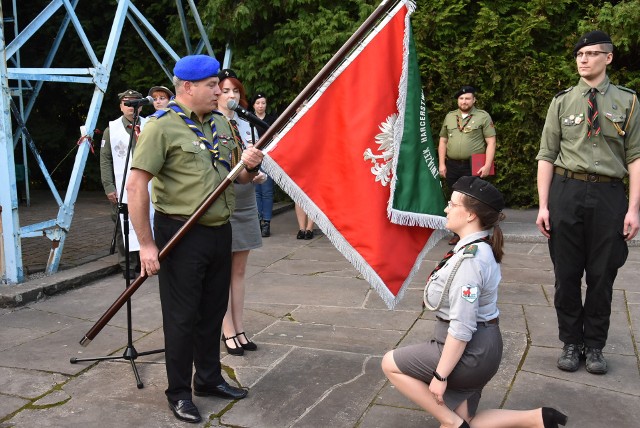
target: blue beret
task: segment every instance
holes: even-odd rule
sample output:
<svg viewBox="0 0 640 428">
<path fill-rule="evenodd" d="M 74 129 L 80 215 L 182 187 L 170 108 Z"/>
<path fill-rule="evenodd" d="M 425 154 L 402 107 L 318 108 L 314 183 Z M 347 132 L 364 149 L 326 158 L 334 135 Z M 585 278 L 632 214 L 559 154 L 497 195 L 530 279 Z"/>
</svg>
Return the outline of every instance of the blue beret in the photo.
<svg viewBox="0 0 640 428">
<path fill-rule="evenodd" d="M 220 66 L 219 62 L 214 58 L 207 55 L 190 55 L 184 57 L 177 61 L 173 71 L 175 76 L 181 80 L 192 81 L 197 81 L 211 77 L 217 76 Z"/>
</svg>

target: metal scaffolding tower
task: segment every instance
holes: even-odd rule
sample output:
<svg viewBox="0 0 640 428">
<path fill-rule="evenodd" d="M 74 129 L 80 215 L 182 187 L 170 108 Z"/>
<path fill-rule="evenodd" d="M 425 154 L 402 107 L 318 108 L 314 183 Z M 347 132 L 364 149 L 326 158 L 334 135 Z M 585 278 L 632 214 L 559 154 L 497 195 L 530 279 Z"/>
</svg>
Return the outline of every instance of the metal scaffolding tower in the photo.
<svg viewBox="0 0 640 428">
<path fill-rule="evenodd" d="M 51 243 L 45 274 L 54 274 L 58 269 L 66 238 L 70 232 L 75 204 L 98 116 L 108 84 L 120 38 L 126 19 L 130 22 L 167 76 L 171 79 L 171 70 L 158 53 L 157 46 L 175 62 L 180 57 L 154 28 L 131 0 L 118 0 L 116 4 L 105 2 L 105 7 L 117 6 L 103 58 L 99 60 L 81 25 L 75 11 L 79 0 L 51 0 L 37 16 L 19 32 L 17 0 L 11 0 L 13 9 L 6 11 L 0 3 L 0 54 L 0 78 L 2 89 L 0 101 L 0 188 L 2 248 L 0 248 L 0 266 L 2 273 L 2 283 L 17 284 L 24 281 L 21 245 L 22 238 L 47 236 Z M 95 87 L 84 125 L 80 127 L 81 136 L 73 168 L 63 200 L 48 171 L 46 161 L 40 156 L 28 131 L 28 119 L 44 82 L 62 82 L 72 84 L 89 84 Z M 25 176 L 27 202 L 29 195 L 26 155 L 29 148 L 48 185 L 59 208 L 56 218 L 32 225 L 20 226 L 16 182 L 16 167 L 13 152 L 21 140 L 24 163 L 22 172 Z M 183 5 L 183 0 L 175 0 L 184 38 L 187 54 L 206 52 L 214 56 L 208 37 L 193 0 L 186 0 L 187 6 Z M 20 51 L 33 35 L 37 33 L 53 16 L 60 13 L 64 14 L 60 27 L 41 68 L 21 68 L 20 63 Z M 52 66 L 69 25 L 75 30 L 87 55 L 89 65 L 85 68 L 60 68 Z M 191 43 L 192 38 L 187 26 L 189 10 L 198 30 L 200 41 L 194 48 Z M 7 29 L 11 29 L 12 23 L 14 37 L 11 41 L 6 40 Z M 227 48 L 224 64 L 228 65 L 231 51 Z M 12 133 L 12 113 L 18 127 Z"/>
</svg>

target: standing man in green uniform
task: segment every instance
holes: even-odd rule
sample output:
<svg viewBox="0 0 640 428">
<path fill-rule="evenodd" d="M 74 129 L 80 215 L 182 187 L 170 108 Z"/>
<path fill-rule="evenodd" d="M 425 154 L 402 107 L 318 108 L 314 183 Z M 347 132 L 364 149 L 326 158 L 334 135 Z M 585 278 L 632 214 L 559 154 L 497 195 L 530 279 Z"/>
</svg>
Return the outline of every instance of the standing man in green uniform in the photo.
<svg viewBox="0 0 640 428">
<path fill-rule="evenodd" d="M 542 234 L 549 239 L 548 244 L 556 278 L 554 303 L 559 324 L 559 339 L 565 344 L 556 365 L 560 370 L 577 371 L 581 357 L 586 358 L 586 371 L 596 374 L 605 374 L 608 368 L 602 352 L 607 340 L 610 321 L 613 284 L 619 268 L 625 263 L 628 253 L 627 242 L 636 235 L 640 226 L 640 118 L 635 91 L 611 84 L 605 70 L 613 58 L 613 45 L 609 35 L 600 31 L 591 31 L 580 38 L 573 50 L 580 79 L 576 86 L 562 91 L 554 97 L 548 110 L 538 155 L 538 177 L 539 211 L 536 223 Z M 584 274 L 587 288 L 584 304 L 581 295 L 581 281 Z M 622 179 L 629 175 L 629 200 Z"/>
<path fill-rule="evenodd" d="M 476 89 L 471 86 L 464 86 L 455 94 L 458 104 L 458 110 L 450 111 L 446 116 L 440 134 L 438 150 L 440 176 L 445 178 L 449 189 L 453 189 L 453 185 L 461 177 L 474 174 L 483 178 L 489 175 L 495 154 L 496 146 L 496 133 L 494 124 L 490 116 L 486 111 L 478 109 L 474 106 L 476 100 L 475 95 Z M 486 153 L 485 163 L 478 171 L 471 171 L 471 155 Z M 455 245 L 459 241 L 459 236 L 455 234 L 449 242 L 450 245 Z"/>
<path fill-rule="evenodd" d="M 125 101 L 140 99 L 144 96 L 137 91 L 130 89 L 118 94 L 122 116 L 111 122 L 104 132 L 100 152 L 100 163 L 101 179 L 105 193 L 111 204 L 111 215 L 116 227 L 115 237 L 119 264 L 125 276 L 126 258 L 122 231 L 119 219 L 118 206 L 120 186 L 122 186 L 122 178 L 124 174 L 125 161 L 129 147 L 129 140 L 133 129 L 134 107 L 124 105 Z M 130 269 L 130 279 L 134 279 L 139 271 L 139 251 L 134 251 L 129 253 Z M 142 107 L 137 107 L 139 112 Z"/>
<path fill-rule="evenodd" d="M 209 195 L 227 176 L 229 171 L 241 158 L 246 167 L 237 178 L 237 182 L 248 183 L 258 174 L 263 154 L 252 146 L 242 152 L 231 137 L 230 125 L 222 115 L 214 111 L 220 91 L 218 84 L 219 62 L 207 55 L 191 55 L 178 60 L 174 69 L 175 100 L 166 109 L 157 111 L 147 122 L 138 142 L 127 187 L 131 217 L 140 241 L 141 273 L 149 276 L 158 274 L 165 341 L 165 355 L 168 386 L 165 392 L 171 409 L 178 420 L 195 423 L 202 421 L 199 412 L 192 400 L 192 366 L 196 365 L 193 380 L 194 394 L 198 396 L 216 396 L 228 399 L 243 399 L 247 394 L 247 390 L 229 385 L 221 375 L 220 350 L 221 323 L 227 308 L 231 268 L 231 227 L 228 220 L 235 207 L 233 186 L 229 186 L 160 264 L 157 249 L 162 248 Z M 155 210 L 154 223 L 155 243 L 150 224 L 148 182 L 152 179 L 152 197 Z"/>
</svg>

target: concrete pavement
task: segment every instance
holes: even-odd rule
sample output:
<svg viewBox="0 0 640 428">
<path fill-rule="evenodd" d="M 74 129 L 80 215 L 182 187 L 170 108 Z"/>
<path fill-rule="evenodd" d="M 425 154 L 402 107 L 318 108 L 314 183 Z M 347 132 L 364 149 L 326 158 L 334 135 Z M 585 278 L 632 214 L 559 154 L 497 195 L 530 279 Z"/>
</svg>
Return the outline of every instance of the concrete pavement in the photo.
<svg viewBox="0 0 640 428">
<path fill-rule="evenodd" d="M 205 420 L 200 426 L 267 427 L 438 427 L 437 423 L 388 384 L 379 366 L 385 351 L 429 338 L 435 321 L 431 313 L 422 311 L 420 298 L 426 274 L 449 248 L 444 239 L 430 253 L 395 311 L 387 310 L 384 303 L 323 235 L 309 241 L 295 240 L 296 224 L 292 210 L 276 216 L 272 224 L 273 236 L 264 240 L 264 247 L 251 253 L 247 275 L 245 327 L 260 349 L 240 357 L 222 354 L 227 380 L 250 389 L 248 397 L 235 403 L 215 398 L 194 398 Z M 111 274 L 117 260 L 111 255 L 69 268 L 49 278 L 37 278 L 16 287 L 0 286 L 0 368 L 0 427 L 126 427 L 130 426 L 159 427 L 186 426 L 172 416 L 163 394 L 166 384 L 163 353 L 140 357 L 135 361 L 145 388 L 137 389 L 130 363 L 123 360 L 70 364 L 69 358 L 123 354 L 127 339 L 125 310 L 121 310 L 86 349 L 77 343 L 125 287 L 121 275 Z M 611 369 L 606 376 L 591 375 L 582 368 L 577 373 L 566 373 L 554 368 L 560 345 L 552 301 L 554 280 L 546 245 L 533 225 L 535 211 L 509 211 L 503 228 L 507 239 L 500 296 L 500 321 L 506 349 L 500 371 L 485 390 L 480 408 L 529 408 L 553 406 L 569 415 L 568 427 L 635 427 L 640 419 L 640 381 L 638 343 L 640 336 L 640 248 L 634 244 L 616 282 L 609 342 L 605 350 Z M 162 326 L 156 278 L 149 279 L 132 298 L 133 342 L 138 353 L 163 347 Z"/>
</svg>

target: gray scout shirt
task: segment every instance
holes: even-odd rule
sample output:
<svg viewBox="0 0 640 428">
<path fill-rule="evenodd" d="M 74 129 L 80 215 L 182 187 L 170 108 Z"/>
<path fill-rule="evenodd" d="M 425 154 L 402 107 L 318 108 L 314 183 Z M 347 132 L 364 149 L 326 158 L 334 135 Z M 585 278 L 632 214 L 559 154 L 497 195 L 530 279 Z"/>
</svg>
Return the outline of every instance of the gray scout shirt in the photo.
<svg viewBox="0 0 640 428">
<path fill-rule="evenodd" d="M 448 294 L 448 298 L 444 298 L 442 304 L 435 312 L 438 317 L 450 321 L 448 333 L 457 339 L 466 342 L 470 341 L 477 328 L 477 323 L 491 320 L 499 316 L 499 311 L 497 307 L 498 288 L 501 278 L 500 265 L 496 262 L 490 245 L 484 242 L 472 244 L 477 247 L 474 256 L 469 256 L 473 250 L 471 245 L 467 250 L 467 257 L 461 263 L 451 283 Z M 437 306 L 449 277 L 454 267 L 465 252 L 464 247 L 471 242 L 489 235 L 489 231 L 482 231 L 470 235 L 460 240 L 454 248 L 454 254 L 441 269 L 435 272 L 428 280 L 426 294 L 428 304 L 433 307 Z"/>
</svg>

